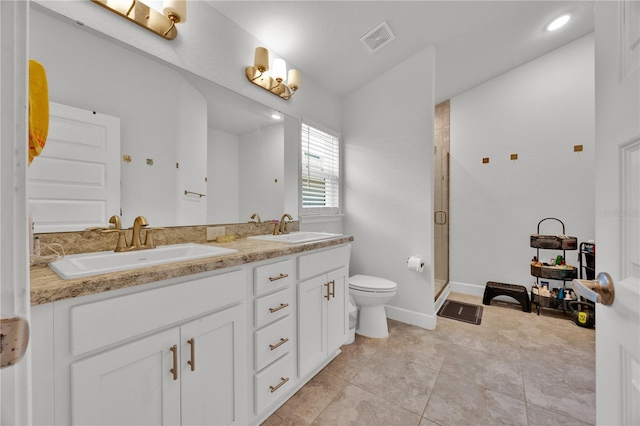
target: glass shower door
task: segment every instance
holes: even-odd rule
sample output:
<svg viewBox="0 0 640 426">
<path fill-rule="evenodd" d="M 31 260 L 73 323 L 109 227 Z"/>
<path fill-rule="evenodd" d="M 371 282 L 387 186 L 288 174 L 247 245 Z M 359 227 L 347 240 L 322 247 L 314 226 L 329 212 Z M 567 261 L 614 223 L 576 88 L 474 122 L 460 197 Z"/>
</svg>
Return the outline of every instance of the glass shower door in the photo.
<svg viewBox="0 0 640 426">
<path fill-rule="evenodd" d="M 435 147 L 434 166 L 434 246 L 434 293 L 436 301 L 449 281 L 449 152 L 441 145 Z"/>
</svg>

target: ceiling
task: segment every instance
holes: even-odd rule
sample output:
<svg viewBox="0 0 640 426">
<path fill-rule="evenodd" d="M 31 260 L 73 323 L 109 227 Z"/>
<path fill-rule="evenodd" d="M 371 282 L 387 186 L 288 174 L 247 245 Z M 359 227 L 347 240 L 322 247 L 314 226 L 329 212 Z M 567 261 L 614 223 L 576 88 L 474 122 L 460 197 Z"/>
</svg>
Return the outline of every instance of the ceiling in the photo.
<svg viewBox="0 0 640 426">
<path fill-rule="evenodd" d="M 449 99 L 499 75 L 593 31 L 594 27 L 593 1 L 313 1 L 309 0 L 287 1 L 229 1 L 205 0 L 212 6 L 284 58 L 291 67 L 299 69 L 329 91 L 342 98 L 429 45 L 434 45 L 436 50 L 436 103 Z M 387 22 L 396 37 L 373 55 L 359 39 L 383 21 Z M 545 31 L 546 24 L 565 12 L 573 16 L 566 26 L 554 32 Z M 416 74 L 406 78 L 419 78 L 418 70 Z"/>
</svg>

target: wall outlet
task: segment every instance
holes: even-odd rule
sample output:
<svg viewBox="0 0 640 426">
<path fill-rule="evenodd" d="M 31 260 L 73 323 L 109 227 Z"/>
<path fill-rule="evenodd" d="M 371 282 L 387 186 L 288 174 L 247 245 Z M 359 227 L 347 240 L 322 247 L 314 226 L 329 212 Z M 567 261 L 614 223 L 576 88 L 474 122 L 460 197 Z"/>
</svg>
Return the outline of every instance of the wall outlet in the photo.
<svg viewBox="0 0 640 426">
<path fill-rule="evenodd" d="M 208 227 L 207 230 L 207 241 L 211 241 L 216 239 L 216 237 L 223 235 L 225 235 L 225 227 L 221 226 L 216 226 L 218 227 Z"/>
</svg>

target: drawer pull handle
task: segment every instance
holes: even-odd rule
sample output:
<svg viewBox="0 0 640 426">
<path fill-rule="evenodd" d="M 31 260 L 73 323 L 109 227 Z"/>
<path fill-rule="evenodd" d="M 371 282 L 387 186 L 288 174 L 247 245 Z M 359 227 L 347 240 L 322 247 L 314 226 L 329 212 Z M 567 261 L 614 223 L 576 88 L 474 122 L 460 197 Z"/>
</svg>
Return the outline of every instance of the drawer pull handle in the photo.
<svg viewBox="0 0 640 426">
<path fill-rule="evenodd" d="M 281 382 L 277 385 L 274 387 L 275 386 L 270 386 L 270 392 L 272 393 L 279 389 L 282 386 L 289 381 L 289 378 L 281 377 Z"/>
<path fill-rule="evenodd" d="M 275 277 L 269 277 L 269 281 L 271 282 L 286 278 L 288 277 L 288 274 L 282 273 Z"/>
<path fill-rule="evenodd" d="M 270 344 L 269 346 L 271 351 L 272 351 L 279 347 L 285 343 L 289 341 L 289 339 L 287 338 L 281 338 L 279 342 L 277 344 L 273 345 Z"/>
<path fill-rule="evenodd" d="M 173 375 L 173 380 L 178 380 L 178 356 L 177 345 L 173 345 L 170 349 L 172 351 L 173 355 L 173 368 L 169 370 Z"/>
<path fill-rule="evenodd" d="M 195 340 L 196 339 L 192 338 L 187 341 L 187 342 L 190 346 L 190 355 L 191 359 L 187 362 L 189 366 L 190 364 L 191 371 L 195 371 Z"/>
<path fill-rule="evenodd" d="M 326 295 L 324 297 L 328 300 L 330 300 L 331 294 L 330 287 L 330 283 L 326 283 L 323 285 L 327 287 Z"/>
<path fill-rule="evenodd" d="M 289 304 L 287 303 L 282 303 L 276 308 L 269 308 L 270 313 L 274 313 L 289 306 Z"/>
<path fill-rule="evenodd" d="M 331 289 L 330 296 L 333 296 L 335 299 L 335 280 L 333 280 L 328 284 L 331 284 Z"/>
</svg>

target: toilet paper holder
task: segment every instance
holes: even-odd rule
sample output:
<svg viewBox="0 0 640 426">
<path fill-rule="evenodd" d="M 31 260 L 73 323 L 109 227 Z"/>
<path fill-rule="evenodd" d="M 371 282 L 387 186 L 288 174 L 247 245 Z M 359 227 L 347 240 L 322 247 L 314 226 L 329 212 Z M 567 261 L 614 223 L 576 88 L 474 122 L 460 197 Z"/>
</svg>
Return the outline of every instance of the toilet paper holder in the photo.
<svg viewBox="0 0 640 426">
<path fill-rule="evenodd" d="M 422 272 L 423 269 L 425 264 L 423 260 L 419 256 L 415 255 L 413 256 L 412 256 L 407 259 L 407 263 L 408 269 L 413 270 L 418 272 Z"/>
</svg>

